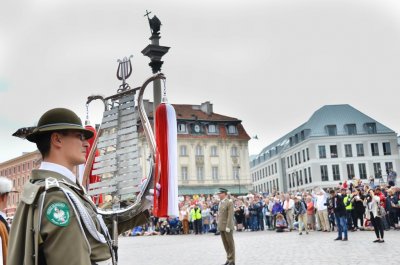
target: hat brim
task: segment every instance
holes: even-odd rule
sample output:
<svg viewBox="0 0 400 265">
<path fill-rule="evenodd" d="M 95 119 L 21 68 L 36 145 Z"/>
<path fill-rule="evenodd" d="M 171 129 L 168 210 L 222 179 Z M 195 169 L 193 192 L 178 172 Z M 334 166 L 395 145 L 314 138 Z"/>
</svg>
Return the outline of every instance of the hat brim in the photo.
<svg viewBox="0 0 400 265">
<path fill-rule="evenodd" d="M 93 137 L 94 133 L 90 130 L 86 129 L 82 127 L 70 125 L 56 125 L 52 126 L 49 126 L 44 128 L 36 129 L 30 134 L 26 136 L 26 139 L 31 142 L 36 143 L 38 140 L 40 135 L 44 134 L 44 133 L 53 131 L 70 130 L 78 131 L 83 133 L 85 137 L 85 139 L 89 139 Z"/>
</svg>

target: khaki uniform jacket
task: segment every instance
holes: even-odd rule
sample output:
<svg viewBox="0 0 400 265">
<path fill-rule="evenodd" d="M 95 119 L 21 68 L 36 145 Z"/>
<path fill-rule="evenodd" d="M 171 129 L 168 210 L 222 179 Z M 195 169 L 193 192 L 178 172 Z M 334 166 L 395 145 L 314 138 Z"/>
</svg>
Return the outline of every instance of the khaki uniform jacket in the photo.
<svg viewBox="0 0 400 265">
<path fill-rule="evenodd" d="M 15 214 L 12 227 L 10 233 L 10 237 L 8 253 L 8 265 L 32 265 L 36 264 L 59 265 L 91 265 L 93 262 L 106 260 L 112 257 L 111 253 L 110 242 L 102 243 L 96 240 L 88 231 L 81 221 L 82 227 L 78 221 L 80 217 L 78 211 L 75 213 L 72 206 L 67 198 L 60 188 L 55 187 L 47 190 L 43 205 L 43 211 L 39 217 L 39 211 L 38 198 L 45 190 L 45 180 L 50 177 L 56 179 L 61 187 L 75 194 L 89 214 L 95 225 L 98 231 L 104 235 L 97 217 L 96 207 L 79 186 L 71 181 L 67 178 L 55 172 L 44 170 L 34 170 L 32 173 L 31 181 L 25 184 L 20 203 Z M 69 206 L 69 224 L 62 226 L 57 225 L 50 221 L 48 215 L 48 210 L 54 203 L 58 203 Z M 120 223 L 117 230 L 122 233 L 128 229 L 141 224 L 147 220 L 148 212 L 146 212 Z M 109 230 L 111 228 L 111 224 L 110 220 L 104 219 Z M 34 248 L 37 241 L 39 248 Z M 40 230 L 38 224 L 41 218 L 40 226 Z"/>
<path fill-rule="evenodd" d="M 218 210 L 218 220 L 217 218 L 218 226 L 218 230 L 221 231 L 225 231 L 228 227 L 232 232 L 234 228 L 234 221 L 233 223 L 234 213 L 234 209 L 233 202 L 227 198 L 225 198 L 222 202 L 221 200 Z"/>
</svg>

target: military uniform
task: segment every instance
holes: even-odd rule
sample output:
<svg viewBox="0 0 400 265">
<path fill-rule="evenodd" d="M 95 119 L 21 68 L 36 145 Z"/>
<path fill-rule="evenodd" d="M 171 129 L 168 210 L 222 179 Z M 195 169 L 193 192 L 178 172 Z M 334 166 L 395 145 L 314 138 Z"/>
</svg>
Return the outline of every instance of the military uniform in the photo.
<svg viewBox="0 0 400 265">
<path fill-rule="evenodd" d="M 234 206 L 232 200 L 226 198 L 221 201 L 218 208 L 218 229 L 220 232 L 224 247 L 227 254 L 227 264 L 235 264 L 235 248 L 233 236 L 234 225 L 233 221 L 234 215 Z M 228 227 L 229 232 L 226 231 Z"/>
<path fill-rule="evenodd" d="M 111 216 L 101 216 L 98 212 L 96 207 L 80 185 L 76 183 L 76 178 L 73 174 L 71 169 L 59 164 L 51 163 L 50 157 L 63 161 L 67 160 L 69 165 L 73 164 L 77 165 L 77 158 L 85 160 L 81 150 L 87 145 L 87 139 L 93 136 L 93 132 L 82 127 L 81 121 L 77 115 L 68 109 L 57 108 L 43 114 L 33 132 L 25 138 L 44 149 L 43 141 L 49 141 L 50 150 L 40 169 L 32 171 L 31 181 L 25 184 L 19 205 L 15 214 L 10 234 L 8 254 L 8 265 L 35 265 L 39 264 L 54 265 L 92 265 L 96 264 L 107 265 L 115 264 L 116 260 L 109 231 L 113 220 Z M 129 210 L 118 217 L 118 232 L 121 233 L 135 226 L 145 223 L 149 215 L 147 209 L 137 215 Z M 68 142 L 61 137 L 62 130 L 76 132 Z M 59 149 L 66 150 L 71 154 L 62 153 L 50 154 L 51 149 L 56 147 L 53 141 L 57 142 Z M 55 138 L 46 138 L 46 135 L 53 136 Z M 72 154 L 76 158 L 69 158 Z"/>
<path fill-rule="evenodd" d="M 108 229 L 112 225 L 104 223 L 102 218 L 97 214 L 96 207 L 86 195 L 81 187 L 64 176 L 55 172 L 44 170 L 34 170 L 30 181 L 25 185 L 20 204 L 15 215 L 10 235 L 9 254 L 9 264 L 48 264 L 55 264 L 59 265 L 68 264 L 74 264 L 91 265 L 101 261 L 107 261 L 112 264 L 113 253 Z M 138 217 L 119 223 L 118 231 L 122 232 L 145 221 L 148 213 L 144 213 Z"/>
</svg>

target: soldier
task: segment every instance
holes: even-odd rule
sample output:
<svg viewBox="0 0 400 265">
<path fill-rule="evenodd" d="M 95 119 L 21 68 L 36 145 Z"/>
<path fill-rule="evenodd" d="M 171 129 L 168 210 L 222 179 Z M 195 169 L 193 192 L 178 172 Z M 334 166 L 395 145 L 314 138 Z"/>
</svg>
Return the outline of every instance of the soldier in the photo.
<svg viewBox="0 0 400 265">
<path fill-rule="evenodd" d="M 25 264 L 30 265 L 45 264 L 50 265 L 77 264 L 75 265 L 116 264 L 115 257 L 108 228 L 111 228 L 111 224 L 106 224 L 98 213 L 96 207 L 87 195 L 74 174 L 75 167 L 85 162 L 86 147 L 88 146 L 88 139 L 93 136 L 93 132 L 83 128 L 81 120 L 75 113 L 67 109 L 57 108 L 48 111 L 42 115 L 37 126 L 31 134 L 25 138 L 36 144 L 43 158 L 40 168 L 32 171 L 31 179 L 24 187 L 20 203 L 17 209 L 11 229 L 8 256 L 8 264 L 15 265 Z M 133 227 L 146 222 L 149 215 L 147 210 L 136 216 L 128 218 L 118 224 L 118 231 L 121 233 Z"/>
<path fill-rule="evenodd" d="M 7 251 L 8 247 L 9 229 L 10 229 L 8 224 L 6 220 L 6 214 L 2 211 L 7 207 L 7 203 L 8 193 L 12 192 L 12 187 L 13 185 L 11 180 L 5 177 L 0 177 L 0 237 L 1 249 L 0 249 L 2 256 L 2 262 L 0 259 L 1 264 L 5 265 L 6 263 L 7 265 Z"/>
<path fill-rule="evenodd" d="M 234 211 L 234 206 L 232 200 L 228 199 L 227 195 L 228 189 L 220 188 L 218 192 L 219 198 L 220 198 L 220 202 L 218 210 L 218 230 L 220 231 L 225 250 L 227 254 L 227 260 L 224 265 L 235 265 L 235 248 L 233 236 L 234 224 L 233 225 Z"/>
</svg>

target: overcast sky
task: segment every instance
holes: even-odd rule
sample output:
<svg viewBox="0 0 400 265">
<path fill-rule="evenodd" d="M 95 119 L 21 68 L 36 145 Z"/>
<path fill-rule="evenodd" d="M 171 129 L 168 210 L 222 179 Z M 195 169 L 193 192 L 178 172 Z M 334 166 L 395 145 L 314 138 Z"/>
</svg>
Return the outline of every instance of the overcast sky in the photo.
<svg viewBox="0 0 400 265">
<path fill-rule="evenodd" d="M 92 94 L 112 95 L 121 83 L 116 79 L 117 59 L 132 55 L 133 73 L 128 82 L 132 87 L 139 86 L 152 73 L 148 65 L 149 59 L 141 54 L 141 50 L 149 44 L 150 30 L 144 15 L 147 8 L 162 21 L 160 45 L 172 47 L 164 59 L 163 71 L 166 75 L 169 102 L 179 104 L 198 104 L 210 100 L 214 105 L 214 112 L 241 119 L 249 135 L 258 135 L 259 140 L 249 140 L 250 154 L 256 154 L 264 147 L 306 121 L 318 108 L 328 104 L 349 104 L 399 133 L 400 35 L 400 1 L 370 0 L 262 0 L 258 1 L 212 0 L 193 1 L 187 0 L 149 0 L 145 1 L 127 0 L 0 0 L 0 162 L 19 156 L 22 152 L 36 150 L 33 144 L 10 135 L 20 127 L 34 125 L 46 110 L 56 107 L 69 107 L 84 120 L 86 97 Z M 90 106 L 90 118 L 94 123 L 101 120 L 101 103 L 97 102 Z"/>
</svg>

